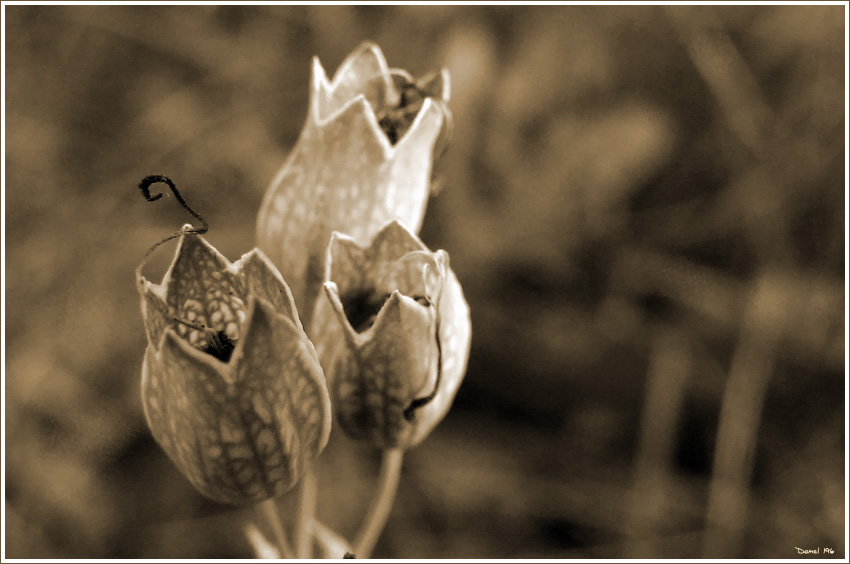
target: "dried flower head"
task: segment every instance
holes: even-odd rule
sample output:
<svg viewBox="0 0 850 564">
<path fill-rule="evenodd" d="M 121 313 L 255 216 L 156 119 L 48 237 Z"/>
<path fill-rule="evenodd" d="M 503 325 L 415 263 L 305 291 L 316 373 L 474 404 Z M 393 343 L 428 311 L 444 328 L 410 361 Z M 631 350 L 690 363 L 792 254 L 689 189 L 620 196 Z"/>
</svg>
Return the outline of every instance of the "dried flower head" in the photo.
<svg viewBox="0 0 850 564">
<path fill-rule="evenodd" d="M 398 218 L 416 234 L 420 230 L 429 194 L 435 144 L 445 145 L 448 123 L 448 76 L 446 71 L 429 75 L 417 81 L 404 71 L 389 68 L 379 47 L 367 41 L 347 57 L 331 82 L 318 60 L 314 58 L 308 116 L 296 145 L 266 193 L 258 216 L 257 242 L 291 283 L 297 306 L 308 321 L 322 282 L 324 254 L 332 231 L 339 231 L 364 244 L 388 221 Z"/>
<path fill-rule="evenodd" d="M 175 257 L 161 284 L 153 284 L 138 273 L 137 279 L 148 342 L 142 372 L 142 396 L 146 417 L 153 435 L 184 475 L 204 494 L 219 501 L 233 503 L 258 502 L 287 492 L 300 478 L 327 442 L 330 431 L 330 405 L 327 387 L 313 346 L 302 329 L 289 289 L 279 273 L 261 251 L 254 249 L 232 264 L 199 235 L 186 231 L 180 238 Z"/>
<path fill-rule="evenodd" d="M 432 252 L 400 223 L 395 220 L 385 226 L 365 248 L 349 237 L 335 232 L 328 247 L 324 298 L 318 302 L 312 335 L 327 373 L 337 419 L 342 429 L 354 438 L 370 440 L 376 446 L 410 448 L 422 441 L 447 412 L 465 373 L 471 335 L 469 309 L 457 279 L 448 264 L 448 255 L 443 251 Z"/>
</svg>

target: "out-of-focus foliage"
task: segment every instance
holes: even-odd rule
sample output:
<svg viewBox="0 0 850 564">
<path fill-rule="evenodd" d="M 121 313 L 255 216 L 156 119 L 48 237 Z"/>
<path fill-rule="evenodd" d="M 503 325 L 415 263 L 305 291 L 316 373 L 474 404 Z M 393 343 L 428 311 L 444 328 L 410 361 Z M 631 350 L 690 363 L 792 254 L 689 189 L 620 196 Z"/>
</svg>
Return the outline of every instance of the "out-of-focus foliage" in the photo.
<svg viewBox="0 0 850 564">
<path fill-rule="evenodd" d="M 306 115 L 310 56 L 318 55 L 329 70 L 365 38 L 378 42 L 391 64 L 419 74 L 444 65 L 451 71 L 454 139 L 435 172 L 440 190 L 431 200 L 421 237 L 430 248 L 446 248 L 473 312 L 473 344 L 467 377 L 445 422 L 406 459 L 399 498 L 375 555 L 390 557 L 794 557 L 794 548 L 831 547 L 844 554 L 844 158 L 844 8 L 840 6 L 515 6 L 309 6 L 5 6 L 6 88 L 6 343 L 6 557 L 244 557 L 251 554 L 238 526 L 251 514 L 203 500 L 174 468 L 146 430 L 138 393 L 145 342 L 132 272 L 145 250 L 188 219 L 170 198 L 148 205 L 134 187 L 147 174 L 168 174 L 212 226 L 207 238 L 232 260 L 252 247 L 255 218 L 262 195 L 298 135 Z M 756 438 L 739 469 L 750 505 L 731 536 L 741 541 L 712 554 L 706 515 L 720 414 L 751 414 L 739 434 Z M 320 516 L 345 535 L 355 531 L 376 473 L 377 454 L 336 433 L 320 459 Z M 734 382 L 751 383 L 750 370 L 763 382 L 735 405 Z M 162 249 L 145 270 L 156 280 L 171 256 Z"/>
</svg>

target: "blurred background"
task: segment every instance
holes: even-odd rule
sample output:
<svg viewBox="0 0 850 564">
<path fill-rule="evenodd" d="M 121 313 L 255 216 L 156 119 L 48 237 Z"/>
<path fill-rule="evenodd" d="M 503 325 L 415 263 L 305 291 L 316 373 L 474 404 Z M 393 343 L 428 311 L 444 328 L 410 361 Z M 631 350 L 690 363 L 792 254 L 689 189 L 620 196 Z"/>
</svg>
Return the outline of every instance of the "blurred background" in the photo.
<svg viewBox="0 0 850 564">
<path fill-rule="evenodd" d="M 419 74 L 444 66 L 451 71 L 455 137 L 435 171 L 443 188 L 430 202 L 421 238 L 431 247 L 447 249 L 473 312 L 473 342 L 467 377 L 447 418 L 425 442 L 407 455 L 397 502 L 374 556 L 394 558 L 795 558 L 795 547 L 846 554 L 845 281 L 844 6 L 368 6 L 4 6 L 6 59 L 5 264 L 6 557 L 21 558 L 245 558 L 253 554 L 241 531 L 252 511 L 212 503 L 195 492 L 151 438 L 141 412 L 139 382 L 145 339 L 132 272 L 147 249 L 189 219 L 171 198 L 148 205 L 135 187 L 148 174 L 168 174 L 212 226 L 207 238 L 232 260 L 253 247 L 254 220 L 263 194 L 297 137 L 306 115 L 310 58 L 317 54 L 329 73 L 365 38 L 378 42 L 391 65 Z M 319 516 L 342 534 L 353 536 L 374 484 L 379 454 L 335 434 L 320 461 Z M 170 260 L 172 246 L 162 248 L 145 269 L 156 280 Z"/>
</svg>

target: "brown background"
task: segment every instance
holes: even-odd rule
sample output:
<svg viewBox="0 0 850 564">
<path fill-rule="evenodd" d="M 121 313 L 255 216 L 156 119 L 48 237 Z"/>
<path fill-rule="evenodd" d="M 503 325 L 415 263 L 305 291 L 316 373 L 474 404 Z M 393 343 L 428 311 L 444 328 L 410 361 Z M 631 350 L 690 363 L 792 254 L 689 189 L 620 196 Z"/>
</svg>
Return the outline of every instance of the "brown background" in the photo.
<svg viewBox="0 0 850 564">
<path fill-rule="evenodd" d="M 318 54 L 329 73 L 364 39 L 376 40 L 392 65 L 420 74 L 445 65 L 452 72 L 455 137 L 438 169 L 445 186 L 430 204 L 422 237 L 431 247 L 448 249 L 473 311 L 473 346 L 467 378 L 447 419 L 406 461 L 399 498 L 375 556 L 449 558 L 737 557 L 792 558 L 800 548 L 830 547 L 843 556 L 845 524 L 844 239 L 844 10 L 841 6 L 657 7 L 36 7 L 6 6 L 6 312 L 6 557 L 245 557 L 251 554 L 239 527 L 252 513 L 203 500 L 174 468 L 147 432 L 139 401 L 140 365 L 145 343 L 132 271 L 148 247 L 189 219 L 171 200 L 147 205 L 135 188 L 146 174 L 168 174 L 211 223 L 209 240 L 233 260 L 253 246 L 254 219 L 263 193 L 294 142 L 305 118 L 310 57 Z M 320 516 L 348 536 L 356 529 L 377 467 L 376 454 L 336 434 L 321 460 Z M 712 481 L 721 485 L 724 474 L 713 471 L 715 450 L 742 489 L 732 499 L 749 499 L 749 512 L 737 519 L 729 502 L 715 507 L 719 522 L 707 519 Z M 171 252 L 162 249 L 147 272 L 162 272 Z"/>
</svg>

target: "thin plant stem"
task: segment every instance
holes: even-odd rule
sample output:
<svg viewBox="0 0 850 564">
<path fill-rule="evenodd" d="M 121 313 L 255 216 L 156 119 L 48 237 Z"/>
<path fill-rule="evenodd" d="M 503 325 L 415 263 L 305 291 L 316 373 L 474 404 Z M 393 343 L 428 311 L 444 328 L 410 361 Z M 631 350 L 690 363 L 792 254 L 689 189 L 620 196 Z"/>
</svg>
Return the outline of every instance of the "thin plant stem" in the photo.
<svg viewBox="0 0 850 564">
<path fill-rule="evenodd" d="M 331 529 L 319 521 L 314 519 L 313 524 L 313 535 L 321 552 L 320 558 L 326 559 L 333 558 L 343 558 L 344 555 L 353 551 L 348 541 Z"/>
<path fill-rule="evenodd" d="M 784 317 L 789 309 L 790 294 L 776 274 L 767 272 L 760 276 L 752 291 L 742 326 L 737 347 L 732 360 L 720 410 L 712 475 L 709 490 L 703 558 L 735 558 L 741 551 L 745 538 L 750 492 L 749 488 L 757 444 L 759 424 L 783 329 L 787 324 Z"/>
<path fill-rule="evenodd" d="M 280 519 L 276 504 L 274 499 L 270 499 L 260 503 L 260 508 L 265 514 L 271 525 L 278 547 L 283 558 L 290 559 L 294 558 L 294 553 L 286 536 L 283 525 Z"/>
<path fill-rule="evenodd" d="M 247 523 L 244 529 L 245 534 L 258 559 L 279 559 L 282 557 L 279 551 L 279 548 L 273 545 L 260 530 L 256 524 L 252 523 Z"/>
<path fill-rule="evenodd" d="M 652 336 L 652 352 L 647 381 L 633 481 L 626 518 L 626 541 L 623 547 L 623 558 L 640 558 L 657 556 L 662 546 L 659 542 L 672 501 L 672 474 L 671 461 L 674 456 L 676 432 L 685 397 L 691 362 L 689 344 L 681 335 L 681 330 L 674 326 L 662 326 L 657 328 Z"/>
<path fill-rule="evenodd" d="M 383 455 L 376 494 L 368 511 L 363 525 L 356 538 L 354 553 L 359 560 L 369 558 L 390 514 L 397 490 L 403 458 L 403 450 L 396 448 L 391 448 L 383 451 Z"/>
<path fill-rule="evenodd" d="M 301 559 L 312 559 L 312 554 L 313 524 L 315 513 L 317 494 L 317 481 L 313 472 L 307 472 L 299 483 L 298 516 L 295 533 L 296 553 L 297 557 Z"/>
</svg>

